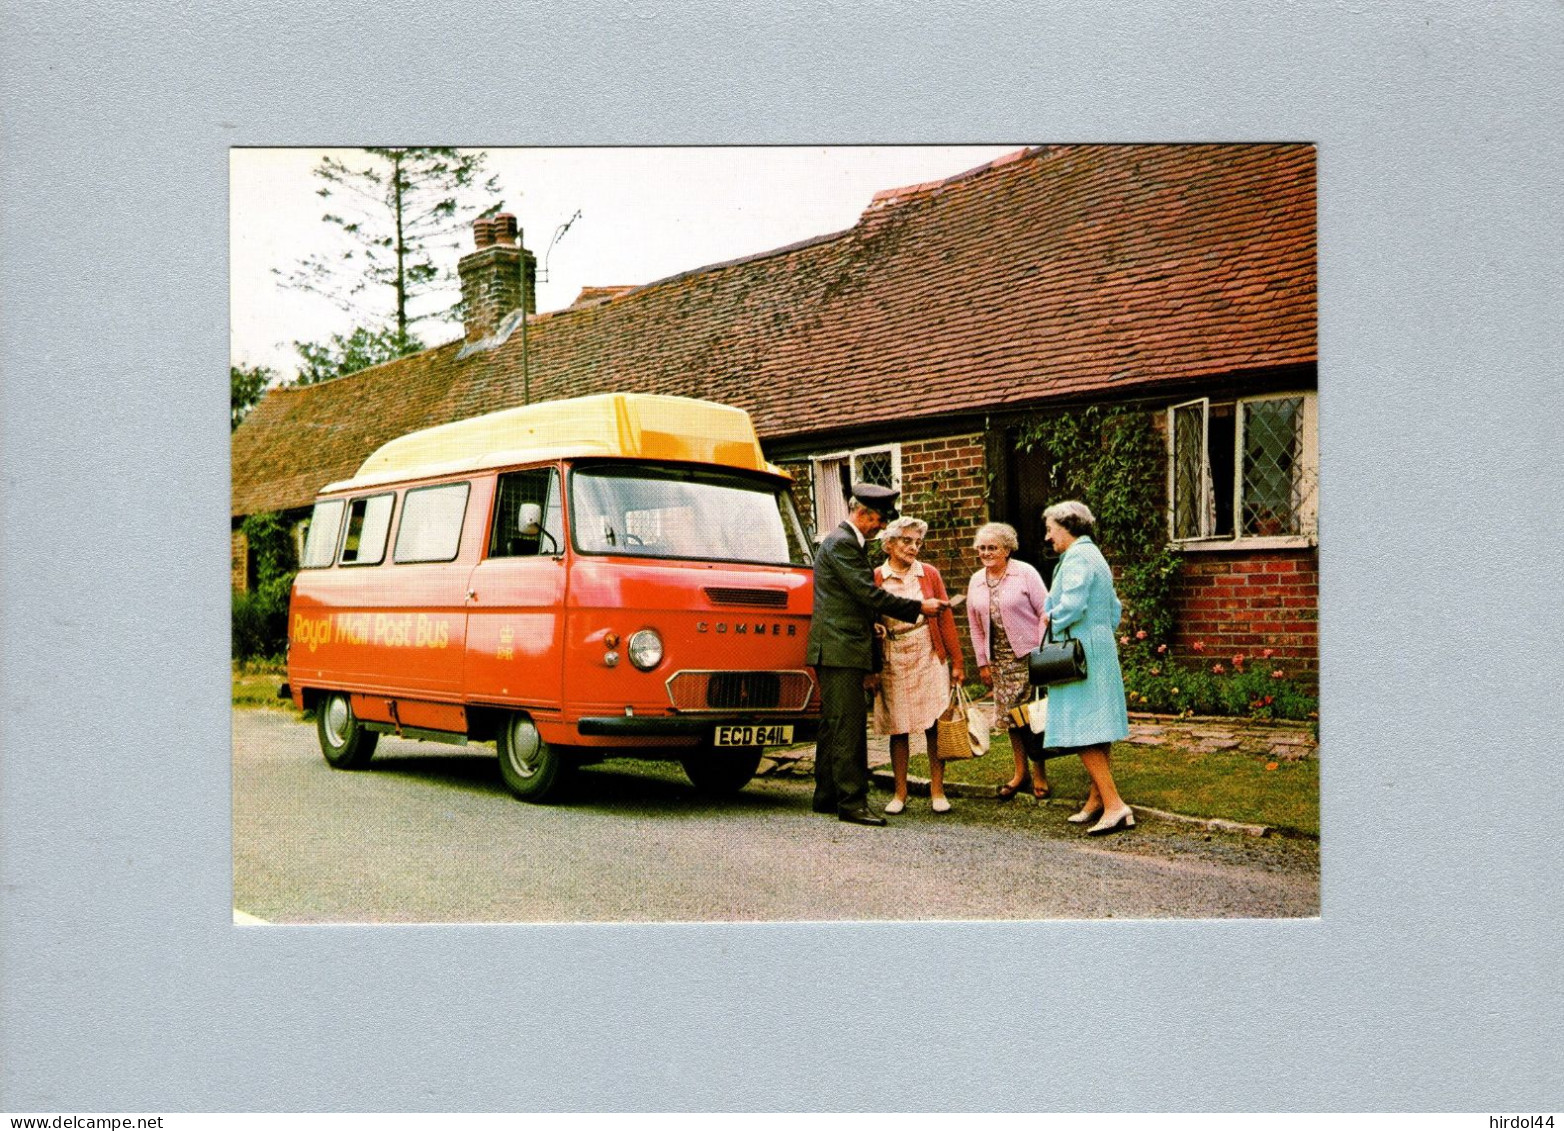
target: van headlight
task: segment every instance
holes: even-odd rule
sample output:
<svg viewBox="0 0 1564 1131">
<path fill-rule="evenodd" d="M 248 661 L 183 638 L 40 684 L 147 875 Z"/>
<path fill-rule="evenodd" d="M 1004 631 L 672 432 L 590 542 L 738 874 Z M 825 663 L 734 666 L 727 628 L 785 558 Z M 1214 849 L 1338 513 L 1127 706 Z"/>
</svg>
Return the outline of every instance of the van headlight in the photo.
<svg viewBox="0 0 1564 1131">
<path fill-rule="evenodd" d="M 633 634 L 628 640 L 627 651 L 631 663 L 640 670 L 648 671 L 654 668 L 663 660 L 663 643 L 657 632 L 651 629 L 642 629 Z"/>
</svg>

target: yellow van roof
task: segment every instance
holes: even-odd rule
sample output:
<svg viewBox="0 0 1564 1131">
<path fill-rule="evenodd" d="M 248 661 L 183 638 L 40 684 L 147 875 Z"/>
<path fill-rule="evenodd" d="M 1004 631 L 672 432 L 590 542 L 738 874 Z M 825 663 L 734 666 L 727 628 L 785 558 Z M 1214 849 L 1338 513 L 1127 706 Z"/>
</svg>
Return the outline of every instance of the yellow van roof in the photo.
<svg viewBox="0 0 1564 1131">
<path fill-rule="evenodd" d="M 516 407 L 410 433 L 384 444 L 366 459 L 352 479 L 328 485 L 323 491 L 349 490 L 373 485 L 562 458 L 601 456 L 690 462 L 785 474 L 766 460 L 747 412 L 710 401 L 663 395 L 616 393 Z"/>
</svg>

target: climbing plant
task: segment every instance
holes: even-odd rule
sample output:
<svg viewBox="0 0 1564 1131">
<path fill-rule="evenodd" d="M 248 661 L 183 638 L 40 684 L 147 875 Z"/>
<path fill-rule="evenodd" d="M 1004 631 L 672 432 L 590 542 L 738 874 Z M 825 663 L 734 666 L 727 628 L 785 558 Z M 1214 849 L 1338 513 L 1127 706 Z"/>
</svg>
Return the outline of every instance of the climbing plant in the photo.
<svg viewBox="0 0 1564 1131">
<path fill-rule="evenodd" d="M 1181 559 L 1169 549 L 1165 521 L 1165 447 L 1150 412 L 1122 407 L 1089 407 L 1034 416 L 1017 429 L 1017 450 L 1043 454 L 1048 499 L 1079 499 L 1087 504 L 1097 518 L 1095 539 L 1114 569 L 1116 589 L 1125 606 L 1125 627 L 1159 643 L 1170 639 L 1174 624 L 1171 595 Z"/>
</svg>

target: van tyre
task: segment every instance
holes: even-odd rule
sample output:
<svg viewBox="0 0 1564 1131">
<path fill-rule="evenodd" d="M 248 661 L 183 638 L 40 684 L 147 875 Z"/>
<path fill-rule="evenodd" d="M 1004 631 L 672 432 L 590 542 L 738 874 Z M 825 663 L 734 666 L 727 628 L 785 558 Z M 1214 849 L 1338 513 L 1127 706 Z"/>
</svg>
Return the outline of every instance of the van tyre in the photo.
<svg viewBox="0 0 1564 1131">
<path fill-rule="evenodd" d="M 704 747 L 697 753 L 681 760 L 687 776 L 698 792 L 714 796 L 731 794 L 740 791 L 751 781 L 758 769 L 762 756 L 762 748 L 724 748 L 720 751 L 709 747 Z"/>
<path fill-rule="evenodd" d="M 330 693 L 320 700 L 316 709 L 317 734 L 325 760 L 333 767 L 339 769 L 360 769 L 367 765 L 375 750 L 379 735 L 363 726 L 354 716 L 348 696 L 342 693 Z"/>
<path fill-rule="evenodd" d="M 571 766 L 560 752 L 542 739 L 530 717 L 518 712 L 507 715 L 502 722 L 496 738 L 501 774 L 507 788 L 519 799 L 531 802 L 542 802 L 556 791 L 568 775 Z"/>
</svg>

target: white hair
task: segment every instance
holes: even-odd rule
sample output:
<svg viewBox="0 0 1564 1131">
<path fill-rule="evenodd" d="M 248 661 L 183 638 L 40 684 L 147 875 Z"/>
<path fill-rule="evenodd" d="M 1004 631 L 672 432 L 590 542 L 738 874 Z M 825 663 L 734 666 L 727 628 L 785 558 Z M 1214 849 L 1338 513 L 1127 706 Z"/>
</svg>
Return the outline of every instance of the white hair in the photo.
<svg viewBox="0 0 1564 1131">
<path fill-rule="evenodd" d="M 1019 547 L 1018 535 L 1014 527 L 1009 524 L 1001 522 L 990 522 L 980 527 L 974 537 L 974 547 L 986 537 L 991 537 L 1009 552 L 1014 553 Z"/>
<path fill-rule="evenodd" d="M 1072 535 L 1077 537 L 1090 532 L 1095 527 L 1095 518 L 1092 512 L 1084 503 L 1074 500 L 1069 500 L 1054 504 L 1044 510 L 1043 516 L 1046 521 L 1051 521 Z"/>
<path fill-rule="evenodd" d="M 904 515 L 889 523 L 882 531 L 878 537 L 881 542 L 888 542 L 894 538 L 907 536 L 909 533 L 921 539 L 925 536 L 928 530 L 928 522 L 914 517 Z"/>
</svg>

